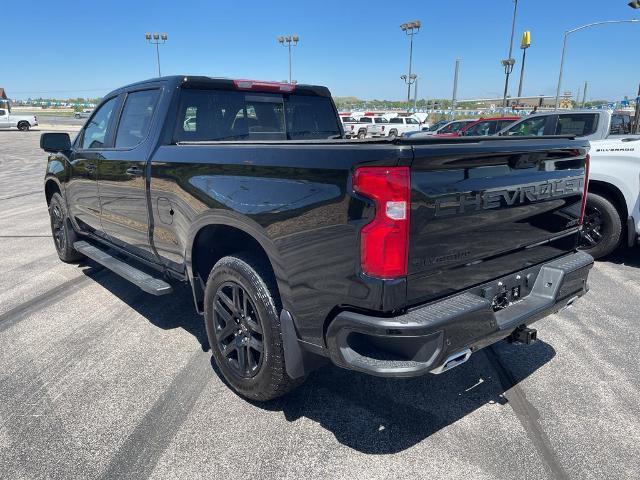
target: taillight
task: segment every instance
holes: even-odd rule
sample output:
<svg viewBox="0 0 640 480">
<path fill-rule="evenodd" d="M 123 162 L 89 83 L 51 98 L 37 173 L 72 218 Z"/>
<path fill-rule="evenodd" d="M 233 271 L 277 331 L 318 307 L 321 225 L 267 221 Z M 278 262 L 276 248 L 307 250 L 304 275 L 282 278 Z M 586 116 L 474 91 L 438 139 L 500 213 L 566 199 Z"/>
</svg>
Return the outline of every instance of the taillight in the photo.
<svg viewBox="0 0 640 480">
<path fill-rule="evenodd" d="M 354 125 L 351 125 L 351 129 L 353 132 L 354 128 Z"/>
<path fill-rule="evenodd" d="M 385 131 L 385 127 L 383 124 L 381 127 L 381 131 L 384 132 Z"/>
<path fill-rule="evenodd" d="M 361 167 L 356 169 L 353 178 L 353 187 L 356 192 L 371 199 L 375 202 L 375 215 L 372 221 L 364 226 L 361 231 L 361 264 L 363 272 L 370 276 L 385 279 L 402 277 L 407 275 L 407 266 L 409 239 L 410 175 L 409 167 Z"/>
<path fill-rule="evenodd" d="M 585 158 L 585 173 L 583 193 L 580 215 L 578 225 L 582 225 L 584 220 L 586 205 L 588 190 L 589 175 L 590 161 L 590 157 L 588 154 Z"/>
</svg>

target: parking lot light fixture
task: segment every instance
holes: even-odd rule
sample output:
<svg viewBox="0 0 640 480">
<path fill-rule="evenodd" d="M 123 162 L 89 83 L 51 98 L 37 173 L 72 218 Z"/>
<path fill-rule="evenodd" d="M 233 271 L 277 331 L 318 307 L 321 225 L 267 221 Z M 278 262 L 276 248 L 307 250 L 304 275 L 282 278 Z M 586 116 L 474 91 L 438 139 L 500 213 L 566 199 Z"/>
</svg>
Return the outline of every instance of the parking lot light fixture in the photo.
<svg viewBox="0 0 640 480">
<path fill-rule="evenodd" d="M 559 109 L 559 103 L 560 93 L 563 75 L 563 71 L 568 37 L 571 34 L 581 30 L 597 26 L 610 24 L 633 23 L 640 23 L 640 20 L 636 19 L 629 19 L 625 20 L 612 20 L 595 22 L 577 27 L 573 29 L 565 31 L 564 34 L 563 45 L 559 72 L 557 89 L 555 101 L 555 109 Z"/>
<path fill-rule="evenodd" d="M 412 74 L 412 63 L 413 41 L 413 36 L 418 34 L 419 30 L 421 27 L 421 21 L 415 20 L 416 21 L 406 22 L 400 25 L 401 30 L 410 38 L 409 66 L 408 70 L 408 74 L 401 77 L 407 85 L 407 101 L 409 104 L 411 97 L 411 86 L 415 81 L 417 77 Z"/>
<path fill-rule="evenodd" d="M 509 47 L 509 51 L 508 58 L 501 61 L 505 71 L 505 84 L 503 98 L 503 107 L 507 107 L 507 98 L 508 94 L 509 78 L 515 64 L 515 59 L 512 58 L 513 48 L 513 44 L 515 32 L 516 21 L 518 5 L 518 0 L 514 0 L 514 8 L 512 22 L 512 26 Z"/>
<path fill-rule="evenodd" d="M 297 46 L 299 39 L 299 35 L 288 35 L 284 36 L 278 36 L 277 39 L 278 43 L 288 48 L 289 68 L 289 83 L 293 83 L 292 78 L 292 56 L 291 47 Z"/>
<path fill-rule="evenodd" d="M 167 33 L 159 33 L 153 32 L 155 33 L 145 33 L 145 38 L 147 42 L 156 46 L 157 62 L 158 73 L 158 77 L 161 77 L 160 57 L 159 52 L 159 45 L 165 43 L 168 39 Z"/>
</svg>

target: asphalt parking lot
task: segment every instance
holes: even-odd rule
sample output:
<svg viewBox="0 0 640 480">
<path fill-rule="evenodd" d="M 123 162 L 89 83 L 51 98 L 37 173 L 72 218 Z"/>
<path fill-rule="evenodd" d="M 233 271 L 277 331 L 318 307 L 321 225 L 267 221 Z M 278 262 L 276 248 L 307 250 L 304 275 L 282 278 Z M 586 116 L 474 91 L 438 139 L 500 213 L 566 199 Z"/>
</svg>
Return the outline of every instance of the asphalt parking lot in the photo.
<svg viewBox="0 0 640 480">
<path fill-rule="evenodd" d="M 640 249 L 621 252 L 611 259 L 597 263 L 590 276 L 591 292 L 572 308 L 537 323 L 539 342 L 528 347 L 502 343 L 473 355 L 468 363 L 443 375 L 404 380 L 379 379 L 329 366 L 313 373 L 302 387 L 287 397 L 264 405 L 248 403 L 231 392 L 213 370 L 201 318 L 195 314 L 188 290 L 180 289 L 169 297 L 151 297 L 95 264 L 66 265 L 58 261 L 51 238 L 42 184 L 46 157 L 38 148 L 40 132 L 0 131 L 0 479 L 58 478 L 339 478 L 602 479 L 638 478 L 640 474 L 640 364 L 637 351 L 640 340 Z"/>
</svg>

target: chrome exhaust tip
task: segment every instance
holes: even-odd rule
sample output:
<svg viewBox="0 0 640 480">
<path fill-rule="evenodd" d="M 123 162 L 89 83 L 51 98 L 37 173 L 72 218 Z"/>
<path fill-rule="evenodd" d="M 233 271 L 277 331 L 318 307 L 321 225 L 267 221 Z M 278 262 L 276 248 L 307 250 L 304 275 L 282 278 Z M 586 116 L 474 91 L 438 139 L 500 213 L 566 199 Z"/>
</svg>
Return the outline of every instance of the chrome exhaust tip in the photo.
<svg viewBox="0 0 640 480">
<path fill-rule="evenodd" d="M 466 362 L 470 357 L 472 352 L 470 348 L 466 349 L 453 354 L 449 355 L 440 366 L 432 370 L 431 369 L 431 373 L 437 374 L 441 374 Z"/>
</svg>

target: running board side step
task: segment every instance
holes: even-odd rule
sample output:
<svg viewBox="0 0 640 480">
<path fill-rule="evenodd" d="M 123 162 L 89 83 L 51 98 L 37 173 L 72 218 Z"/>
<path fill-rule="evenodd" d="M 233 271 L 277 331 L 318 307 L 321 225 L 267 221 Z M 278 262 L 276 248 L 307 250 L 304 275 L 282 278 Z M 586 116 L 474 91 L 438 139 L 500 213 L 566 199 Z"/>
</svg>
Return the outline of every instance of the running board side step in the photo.
<svg viewBox="0 0 640 480">
<path fill-rule="evenodd" d="M 76 241 L 73 245 L 77 251 L 88 257 L 132 283 L 147 293 L 158 296 L 172 293 L 173 290 L 170 284 L 160 279 L 154 277 L 116 258 L 110 254 L 85 241 Z"/>
</svg>

